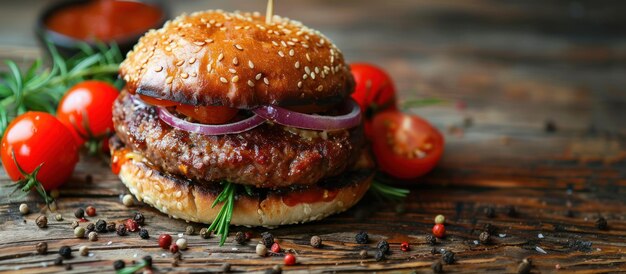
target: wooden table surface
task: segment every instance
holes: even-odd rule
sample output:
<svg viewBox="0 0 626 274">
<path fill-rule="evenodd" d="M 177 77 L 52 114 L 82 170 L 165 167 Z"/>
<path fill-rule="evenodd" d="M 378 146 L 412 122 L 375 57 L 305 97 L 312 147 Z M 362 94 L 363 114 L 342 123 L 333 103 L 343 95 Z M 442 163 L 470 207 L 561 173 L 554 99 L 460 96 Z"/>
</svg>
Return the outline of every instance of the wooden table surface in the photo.
<svg viewBox="0 0 626 274">
<path fill-rule="evenodd" d="M 369 271 L 404 271 L 431 272 L 430 265 L 440 258 L 425 241 L 437 213 L 446 215 L 448 236 L 434 247 L 456 252 L 457 263 L 443 266 L 446 272 L 515 272 L 522 258 L 532 258 L 534 272 L 593 272 L 626 271 L 626 30 L 625 3 L 621 1 L 489 1 L 485 0 L 455 1 L 400 0 L 388 1 L 300 1 L 277 1 L 277 12 L 319 29 L 336 42 L 350 61 L 370 61 L 385 67 L 395 80 L 402 100 L 430 97 L 442 98 L 449 103 L 411 110 L 433 122 L 446 136 L 445 156 L 434 172 L 414 182 L 404 182 L 412 191 L 399 213 L 397 206 L 365 200 L 347 212 L 313 223 L 280 227 L 271 231 L 285 248 L 292 248 L 298 252 L 298 265 L 284 268 L 300 272 Z M 58 272 L 65 268 L 51 265 L 61 245 L 73 247 L 75 257 L 68 261 L 76 273 L 112 271 L 112 260 L 123 259 L 129 262 L 151 254 L 158 271 L 219 271 L 223 262 L 231 263 L 233 271 L 263 271 L 283 262 L 281 257 L 257 257 L 254 248 L 263 229 L 234 227 L 232 231 L 254 231 L 255 238 L 244 247 L 231 242 L 220 248 L 215 237 L 205 241 L 197 235 L 187 237 L 190 245 L 178 267 L 172 267 L 172 254 L 158 248 L 156 238 L 161 233 L 181 234 L 188 224 L 166 217 L 148 206 L 124 207 L 118 197 L 128 191 L 109 169 L 105 161 L 83 156 L 71 181 L 61 188 L 58 209 L 64 220 L 55 222 L 54 214 L 42 210 L 50 219 L 48 229 L 38 229 L 34 221 L 43 205 L 34 195 L 21 200 L 6 198 L 6 187 L 0 194 L 0 272 Z M 144 212 L 151 240 L 142 240 L 134 233 L 125 237 L 102 233 L 96 242 L 74 238 L 70 225 L 75 208 L 95 205 L 100 219 L 122 221 L 137 211 Z M 263 8 L 263 1 L 239 1 L 187 2 L 173 3 L 175 12 L 211 7 L 246 10 Z M 0 56 L 28 61 L 37 55 L 35 45 L 10 44 L 5 36 Z M 366 248 L 372 254 L 379 239 L 388 239 L 393 253 L 383 262 L 358 258 L 359 250 Z M 497 229 L 490 244 L 479 244 L 476 239 L 488 223 Z M 353 243 L 357 231 L 368 231 L 372 241 L 366 246 Z M 34 255 L 34 244 L 46 240 L 51 252 L 47 255 Z M 19 18 L 25 4 L 20 1 L 14 13 L 9 7 L 2 7 L 3 15 Z M 320 249 L 311 248 L 307 243 L 312 234 L 321 236 L 325 245 Z M 34 212 L 26 216 L 19 215 L 18 205 L 25 201 Z M 608 222 L 608 230 L 597 230 L 595 222 L 602 215 Z M 91 247 L 92 256 L 81 257 L 76 250 L 83 245 Z M 402 252 L 398 247 L 403 240 L 412 244 L 411 252 Z M 495 208 L 495 216 L 489 219 L 483 212 L 488 207 Z M 511 217 L 506 213 L 513 206 L 519 214 Z M 2 170 L 0 179 L 5 186 L 9 181 Z M 590 248 L 579 248 L 581 243 L 591 243 Z"/>
</svg>

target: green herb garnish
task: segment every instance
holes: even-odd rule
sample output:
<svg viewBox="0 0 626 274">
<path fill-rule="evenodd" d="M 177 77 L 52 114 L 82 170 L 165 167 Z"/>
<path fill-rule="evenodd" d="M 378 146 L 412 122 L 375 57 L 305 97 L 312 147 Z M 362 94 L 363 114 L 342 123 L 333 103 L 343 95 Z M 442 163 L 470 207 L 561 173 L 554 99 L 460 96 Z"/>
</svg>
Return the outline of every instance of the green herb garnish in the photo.
<svg viewBox="0 0 626 274">
<path fill-rule="evenodd" d="M 113 44 L 109 46 L 102 44 L 95 50 L 86 45 L 81 46 L 82 53 L 68 59 L 63 58 L 52 44 L 48 42 L 48 47 L 51 54 L 52 68 L 42 68 L 42 59 L 36 59 L 26 71 L 21 71 L 15 61 L 5 60 L 8 71 L 0 74 L 0 137 L 11 121 L 19 115 L 31 110 L 36 111 L 43 111 L 54 114 L 61 98 L 69 88 L 79 82 L 89 79 L 101 80 L 111 82 L 120 89 L 122 81 L 116 78 L 119 66 L 122 60 L 122 56 L 117 46 Z"/>
<path fill-rule="evenodd" d="M 408 189 L 399 188 L 395 187 L 382 183 L 378 181 L 373 181 L 371 186 L 369 190 L 372 194 L 382 200 L 399 201 L 405 198 L 410 192 Z"/>
<path fill-rule="evenodd" d="M 224 184 L 224 188 L 213 203 L 211 208 L 213 208 L 219 203 L 224 203 L 217 216 L 208 229 L 210 231 L 215 231 L 215 234 L 220 234 L 220 246 L 224 246 L 223 245 L 227 238 L 230 224 L 233 213 L 235 197 L 235 185 L 229 182 L 225 181 Z"/>
</svg>

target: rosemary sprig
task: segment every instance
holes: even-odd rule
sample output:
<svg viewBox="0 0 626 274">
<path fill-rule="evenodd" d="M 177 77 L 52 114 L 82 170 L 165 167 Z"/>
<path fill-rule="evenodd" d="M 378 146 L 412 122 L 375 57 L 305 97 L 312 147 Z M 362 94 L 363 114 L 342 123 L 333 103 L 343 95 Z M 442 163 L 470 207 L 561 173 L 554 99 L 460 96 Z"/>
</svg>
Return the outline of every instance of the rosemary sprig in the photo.
<svg viewBox="0 0 626 274">
<path fill-rule="evenodd" d="M 400 201 L 406 197 L 410 192 L 408 189 L 399 188 L 388 185 L 375 180 L 372 184 L 369 190 L 372 194 L 382 200 L 396 201 L 394 202 Z"/>
<path fill-rule="evenodd" d="M 12 119 L 29 110 L 44 111 L 54 114 L 61 98 L 70 87 L 79 82 L 89 79 L 101 80 L 111 82 L 119 88 L 123 82 L 116 77 L 122 57 L 118 47 L 114 44 L 107 46 L 102 44 L 95 50 L 86 45 L 81 46 L 82 52 L 74 57 L 67 59 L 63 58 L 52 44 L 48 42 L 48 47 L 51 54 L 52 68 L 42 68 L 42 59 L 35 60 L 27 70 L 21 71 L 15 61 L 9 60 L 4 61 L 8 70 L 0 74 L 0 137 Z"/>
<path fill-rule="evenodd" d="M 210 231 L 215 231 L 215 234 L 220 234 L 220 246 L 222 246 L 226 240 L 228 235 L 231 219 L 233 214 L 236 188 L 235 185 L 229 182 L 225 181 L 224 184 L 224 188 L 213 203 L 211 208 L 213 208 L 219 203 L 224 203 L 217 216 L 208 229 Z"/>
</svg>

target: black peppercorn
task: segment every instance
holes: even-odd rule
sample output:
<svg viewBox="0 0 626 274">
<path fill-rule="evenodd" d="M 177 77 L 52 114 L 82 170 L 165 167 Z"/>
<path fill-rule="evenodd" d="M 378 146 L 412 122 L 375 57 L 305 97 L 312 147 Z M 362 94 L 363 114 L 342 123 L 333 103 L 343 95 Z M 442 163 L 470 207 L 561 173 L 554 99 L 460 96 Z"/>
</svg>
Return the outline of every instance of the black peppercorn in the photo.
<svg viewBox="0 0 626 274">
<path fill-rule="evenodd" d="M 318 236 L 314 235 L 316 236 L 312 236 L 310 240 L 310 245 L 315 248 L 317 248 L 321 247 L 322 243 L 322 239 Z"/>
<path fill-rule="evenodd" d="M 194 235 L 195 233 L 195 228 L 192 226 L 190 225 L 186 227 L 185 232 L 186 235 Z"/>
<path fill-rule="evenodd" d="M 152 266 L 152 257 L 148 255 L 146 256 L 144 256 L 143 259 L 146 264 L 146 267 L 151 268 Z"/>
<path fill-rule="evenodd" d="M 437 254 L 439 253 L 439 252 L 434 246 L 431 250 L 431 254 L 434 254 L 432 255 Z"/>
<path fill-rule="evenodd" d="M 367 250 L 363 249 L 365 250 L 361 250 L 359 253 L 359 256 L 363 259 L 367 258 L 368 257 L 368 253 Z"/>
<path fill-rule="evenodd" d="M 388 242 L 386 240 L 382 240 L 378 242 L 377 247 L 380 250 L 385 254 L 388 254 L 390 249 L 389 246 Z"/>
<path fill-rule="evenodd" d="M 204 239 L 208 239 L 210 237 L 211 233 L 211 231 L 210 231 L 206 228 L 202 228 L 199 233 L 202 238 Z"/>
<path fill-rule="evenodd" d="M 443 265 L 440 260 L 437 260 L 437 261 L 433 263 L 431 267 L 434 273 L 442 273 L 443 271 Z"/>
<path fill-rule="evenodd" d="M 86 230 L 87 235 L 90 232 L 95 231 L 95 224 L 93 223 L 89 223 L 88 225 L 87 223 Z"/>
<path fill-rule="evenodd" d="M 381 250 L 377 250 L 375 255 L 375 259 L 376 261 L 380 261 L 384 259 L 385 259 L 385 253 Z"/>
<path fill-rule="evenodd" d="M 608 224 L 607 220 L 603 217 L 600 217 L 595 221 L 597 229 L 602 230 L 607 230 L 608 228 Z"/>
<path fill-rule="evenodd" d="M 483 230 L 491 235 L 495 234 L 497 230 L 497 228 L 493 225 L 489 223 L 488 223 L 483 226 Z"/>
<path fill-rule="evenodd" d="M 442 260 L 447 264 L 452 264 L 456 261 L 455 254 L 454 252 L 447 250 L 443 252 L 442 256 Z"/>
<path fill-rule="evenodd" d="M 240 231 L 238 232 L 237 232 L 234 239 L 236 243 L 240 244 L 238 245 L 242 245 L 246 242 L 246 238 L 244 233 Z"/>
<path fill-rule="evenodd" d="M 61 256 L 57 257 L 54 261 L 54 265 L 59 266 L 63 264 L 63 258 Z"/>
<path fill-rule="evenodd" d="M 41 215 L 37 218 L 36 219 L 36 225 L 40 228 L 46 228 L 47 226 L 48 220 L 46 216 L 45 215 Z"/>
<path fill-rule="evenodd" d="M 513 206 L 509 206 L 507 209 L 507 215 L 510 217 L 517 217 L 518 215 L 518 213 L 515 207 Z"/>
<path fill-rule="evenodd" d="M 484 213 L 487 218 L 491 218 L 495 217 L 495 209 L 492 207 L 487 207 L 484 209 Z"/>
<path fill-rule="evenodd" d="M 479 241 L 484 244 L 485 244 L 489 243 L 490 239 L 490 234 L 488 232 L 484 231 L 479 235 Z"/>
<path fill-rule="evenodd" d="M 274 238 L 272 234 L 268 232 L 264 232 L 261 234 L 262 238 L 262 242 L 267 248 L 271 248 L 271 247 L 274 243 Z"/>
<path fill-rule="evenodd" d="M 116 230 L 116 224 L 114 222 L 111 222 L 107 223 L 107 231 L 110 232 L 115 232 Z"/>
<path fill-rule="evenodd" d="M 70 259 L 72 256 L 72 251 L 70 247 L 68 246 L 61 246 L 59 250 L 59 255 L 66 259 Z"/>
<path fill-rule="evenodd" d="M 147 229 L 143 228 L 141 228 L 139 232 L 139 236 L 143 239 L 149 239 L 149 233 Z"/>
<path fill-rule="evenodd" d="M 116 231 L 117 235 L 121 236 L 125 236 L 127 233 L 127 229 L 125 225 L 126 224 L 119 224 L 116 229 Z"/>
<path fill-rule="evenodd" d="M 436 243 L 436 237 L 432 236 L 434 235 L 429 234 L 427 236 L 426 234 L 425 240 L 427 244 L 431 245 L 435 245 Z"/>
<path fill-rule="evenodd" d="M 75 210 L 74 215 L 75 217 L 79 219 L 83 218 L 85 213 L 83 209 L 81 208 L 79 208 Z"/>
<path fill-rule="evenodd" d="M 526 274 L 530 273 L 531 267 L 532 269 L 532 264 L 530 260 L 528 259 L 523 259 L 521 263 L 518 265 L 517 272 L 519 274 Z"/>
<path fill-rule="evenodd" d="M 139 212 L 135 212 L 134 218 L 132 219 L 140 225 L 144 225 L 145 221 L 145 218 L 143 214 Z"/>
<path fill-rule="evenodd" d="M 95 223 L 95 228 L 96 232 L 100 233 L 104 233 L 108 231 L 107 226 L 107 225 L 106 221 L 102 220 L 97 220 L 96 225 Z"/>
<path fill-rule="evenodd" d="M 113 262 L 114 271 L 115 270 L 119 270 L 124 268 L 125 266 L 125 262 L 122 260 L 117 260 Z"/>
<path fill-rule="evenodd" d="M 35 246 L 38 254 L 45 255 L 47 253 L 48 247 L 48 246 L 46 242 L 40 242 Z"/>
<path fill-rule="evenodd" d="M 356 243 L 361 244 L 367 244 L 369 239 L 368 233 L 363 231 L 360 232 L 355 235 L 355 239 Z"/>
</svg>

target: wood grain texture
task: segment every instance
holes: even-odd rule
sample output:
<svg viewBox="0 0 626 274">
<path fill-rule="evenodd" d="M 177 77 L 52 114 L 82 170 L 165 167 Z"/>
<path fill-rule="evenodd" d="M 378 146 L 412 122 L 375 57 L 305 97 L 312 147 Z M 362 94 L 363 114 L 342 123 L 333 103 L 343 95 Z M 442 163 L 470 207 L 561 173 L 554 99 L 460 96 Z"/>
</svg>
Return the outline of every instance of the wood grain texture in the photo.
<svg viewBox="0 0 626 274">
<path fill-rule="evenodd" d="M 365 200 L 349 211 L 315 223 L 281 227 L 271 230 L 283 247 L 297 250 L 299 264 L 285 269 L 297 272 L 361 272 L 372 271 L 431 272 L 430 265 L 442 255 L 433 255 L 424 238 L 430 231 L 435 214 L 444 214 L 447 218 L 448 237 L 434 247 L 455 251 L 458 262 L 444 267 L 446 272 L 515 272 L 520 261 L 529 256 L 533 261 L 533 272 L 556 272 L 557 263 L 566 272 L 595 273 L 626 271 L 626 86 L 625 1 L 527 2 L 475 0 L 454 2 L 425 0 L 371 1 L 346 1 L 278 1 L 277 12 L 319 29 L 336 42 L 349 60 L 374 62 L 388 69 L 397 83 L 401 101 L 425 97 L 443 98 L 449 103 L 410 111 L 428 118 L 446 135 L 446 151 L 441 164 L 430 174 L 414 182 L 397 182 L 413 190 L 399 214 L 394 205 Z M 218 247 L 216 238 L 205 240 L 196 235 L 187 237 L 190 245 L 178 267 L 171 267 L 172 255 L 158 247 L 156 239 L 160 233 L 182 233 L 188 224 L 169 218 L 146 206 L 124 207 L 118 197 L 127 191 L 103 161 L 83 156 L 71 181 L 62 188 L 58 206 L 65 221 L 57 222 L 49 212 L 49 227 L 41 230 L 34 225 L 38 212 L 22 217 L 17 210 L 21 202 L 27 202 L 34 212 L 43 207 L 35 195 L 19 200 L 6 198 L 7 188 L 2 188 L 0 207 L 0 272 L 45 273 L 63 271 L 63 267 L 51 266 L 59 247 L 66 244 L 73 248 L 75 257 L 69 261 L 75 273 L 112 272 L 112 260 L 123 259 L 128 262 L 151 254 L 159 272 L 219 271 L 223 262 L 231 263 L 234 271 L 263 271 L 283 262 L 281 257 L 259 258 L 253 249 L 264 229 L 233 228 L 234 231 L 254 231 L 255 239 L 242 247 L 229 240 L 225 246 Z M 130 217 L 136 210 L 144 213 L 151 240 L 141 240 L 135 232 L 123 238 L 110 233 L 101 235 L 97 242 L 74 238 L 69 226 L 74 208 L 94 205 L 99 210 L 97 218 L 118 222 Z M 366 248 L 372 256 L 379 239 L 388 239 L 393 253 L 383 262 L 358 258 L 359 250 Z M 0 56 L 23 60 L 33 59 L 35 50 L 12 45 L 0 45 Z M 238 0 L 210 3 L 228 10 L 264 9 L 264 3 Z M 487 223 L 497 228 L 491 244 L 475 244 Z M 183 2 L 173 5 L 175 12 L 207 8 L 206 2 Z M 362 230 L 369 232 L 371 240 L 368 245 L 357 245 L 353 234 Z M 34 245 L 42 240 L 49 243 L 50 255 L 34 255 Z M 320 235 L 325 243 L 320 250 L 307 245 L 311 235 Z M 575 250 L 567 245 L 575 240 L 592 242 L 590 249 Z M 594 222 L 600 215 L 608 220 L 609 230 L 597 230 Z M 89 245 L 94 256 L 81 257 L 76 250 L 83 245 Z M 411 252 L 400 252 L 399 246 L 404 240 L 412 244 Z M 494 207 L 496 214 L 490 219 L 483 213 L 486 207 Z M 546 132 L 546 121 L 554 122 L 557 131 Z M 513 205 L 519 214 L 513 218 L 505 213 Z M 2 170 L 0 179 L 5 186 L 8 180 Z M 542 248 L 547 254 L 536 252 L 536 247 Z"/>
</svg>

